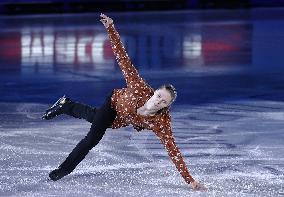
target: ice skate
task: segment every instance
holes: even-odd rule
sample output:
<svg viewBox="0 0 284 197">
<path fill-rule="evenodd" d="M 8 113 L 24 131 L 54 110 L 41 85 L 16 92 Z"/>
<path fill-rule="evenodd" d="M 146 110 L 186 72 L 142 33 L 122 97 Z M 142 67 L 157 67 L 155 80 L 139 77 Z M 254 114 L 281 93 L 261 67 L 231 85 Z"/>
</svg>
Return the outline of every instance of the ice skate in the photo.
<svg viewBox="0 0 284 197">
<path fill-rule="evenodd" d="M 46 111 L 42 117 L 42 119 L 49 120 L 63 113 L 63 108 L 70 99 L 65 97 L 65 95 L 59 99 L 47 110 Z"/>
<path fill-rule="evenodd" d="M 60 179 L 69 174 L 69 172 L 65 170 L 61 169 L 63 168 L 59 168 L 57 169 L 56 169 L 50 172 L 49 175 L 50 179 L 54 181 L 56 181 Z"/>
</svg>

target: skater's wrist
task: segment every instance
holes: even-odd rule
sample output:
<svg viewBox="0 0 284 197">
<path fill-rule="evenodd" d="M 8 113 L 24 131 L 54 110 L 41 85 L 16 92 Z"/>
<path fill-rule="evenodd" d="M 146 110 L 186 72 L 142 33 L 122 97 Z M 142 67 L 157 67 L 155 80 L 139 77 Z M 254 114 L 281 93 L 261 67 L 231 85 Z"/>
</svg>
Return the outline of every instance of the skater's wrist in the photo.
<svg viewBox="0 0 284 197">
<path fill-rule="evenodd" d="M 187 178 L 186 176 L 186 182 L 189 184 L 193 184 L 191 183 L 195 182 L 195 179 L 190 176 L 188 176 Z"/>
</svg>

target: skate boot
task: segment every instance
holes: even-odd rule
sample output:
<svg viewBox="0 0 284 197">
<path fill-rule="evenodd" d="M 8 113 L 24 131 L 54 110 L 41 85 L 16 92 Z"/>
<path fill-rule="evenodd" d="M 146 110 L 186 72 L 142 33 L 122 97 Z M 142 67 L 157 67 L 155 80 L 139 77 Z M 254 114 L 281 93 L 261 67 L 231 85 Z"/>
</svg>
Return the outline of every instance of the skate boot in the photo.
<svg viewBox="0 0 284 197">
<path fill-rule="evenodd" d="M 58 168 L 54 170 L 49 173 L 49 176 L 51 180 L 56 181 L 60 179 L 69 174 L 69 172 L 61 168 Z"/>
<path fill-rule="evenodd" d="M 67 103 L 68 103 L 70 99 L 65 97 L 65 95 L 62 97 L 57 101 L 47 110 L 46 111 L 42 117 L 42 119 L 49 120 L 63 113 L 63 107 L 65 107 Z"/>
</svg>

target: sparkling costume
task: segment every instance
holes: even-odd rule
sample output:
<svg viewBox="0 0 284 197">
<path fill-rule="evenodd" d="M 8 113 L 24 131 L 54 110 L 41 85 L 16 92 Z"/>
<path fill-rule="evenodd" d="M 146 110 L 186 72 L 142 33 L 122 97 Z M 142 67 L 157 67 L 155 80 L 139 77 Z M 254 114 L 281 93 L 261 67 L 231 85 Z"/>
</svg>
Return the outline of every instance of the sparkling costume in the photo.
<svg viewBox="0 0 284 197">
<path fill-rule="evenodd" d="M 168 110 L 165 110 L 153 116 L 142 116 L 137 113 L 137 109 L 143 106 L 146 102 L 154 94 L 154 90 L 140 77 L 137 71 L 131 62 L 126 52 L 118 34 L 112 23 L 107 29 L 111 43 L 113 51 L 126 81 L 127 87 L 120 89 L 114 89 L 106 99 L 105 103 L 98 108 L 75 102 L 69 98 L 61 97 L 51 108 L 47 110 L 43 117 L 45 119 L 51 119 L 59 115 L 64 114 L 72 116 L 76 118 L 84 119 L 92 124 L 90 130 L 87 134 L 75 147 L 59 167 L 51 172 L 49 176 L 52 180 L 56 181 L 60 179 L 73 171 L 76 167 L 85 157 L 92 148 L 96 146 L 103 137 L 107 128 L 112 128 L 114 129 L 127 126 L 131 124 L 138 131 L 145 129 L 151 130 L 155 133 L 167 150 L 169 155 L 176 167 L 187 183 L 193 182 L 194 180 L 189 173 L 181 154 L 176 144 L 172 133 L 171 124 L 171 118 Z"/>
<path fill-rule="evenodd" d="M 117 113 L 116 117 L 111 126 L 113 129 L 127 126 L 131 124 L 138 131 L 145 129 L 152 130 L 160 140 L 168 152 L 169 155 L 176 167 L 187 183 L 193 182 L 194 180 L 188 171 L 182 156 L 176 144 L 172 133 L 171 122 L 171 117 L 168 110 L 159 114 L 152 116 L 142 116 L 137 113 L 137 109 L 144 105 L 149 98 L 154 94 L 154 90 L 148 85 L 144 79 L 140 77 L 138 72 L 130 60 L 120 39 L 120 37 L 113 24 L 111 24 L 107 29 L 113 51 L 126 81 L 127 87 L 120 89 L 115 89 L 111 98 L 111 106 Z"/>
</svg>

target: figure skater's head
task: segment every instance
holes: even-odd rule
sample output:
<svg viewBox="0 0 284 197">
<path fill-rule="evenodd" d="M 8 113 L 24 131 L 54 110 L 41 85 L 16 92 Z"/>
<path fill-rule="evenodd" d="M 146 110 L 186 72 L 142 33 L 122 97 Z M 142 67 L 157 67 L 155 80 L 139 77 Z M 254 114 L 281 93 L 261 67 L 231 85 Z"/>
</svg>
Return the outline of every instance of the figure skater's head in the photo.
<svg viewBox="0 0 284 197">
<path fill-rule="evenodd" d="M 162 86 L 155 90 L 154 94 L 146 103 L 146 105 L 147 109 L 155 111 L 156 113 L 160 113 L 167 110 L 175 100 L 177 96 L 177 92 L 173 85 L 169 84 L 165 84 L 167 85 L 162 85 Z"/>
</svg>

